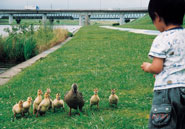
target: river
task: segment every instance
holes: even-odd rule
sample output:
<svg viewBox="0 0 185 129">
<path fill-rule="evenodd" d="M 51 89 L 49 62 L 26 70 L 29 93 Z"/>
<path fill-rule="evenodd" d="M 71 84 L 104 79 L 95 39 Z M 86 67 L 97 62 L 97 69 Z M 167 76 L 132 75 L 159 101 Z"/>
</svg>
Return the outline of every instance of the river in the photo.
<svg viewBox="0 0 185 129">
<path fill-rule="evenodd" d="M 73 33 L 82 26 L 76 25 L 54 25 L 54 28 L 61 28 L 66 29 L 70 32 Z M 8 36 L 8 33 L 3 30 L 6 28 L 10 28 L 11 30 L 11 26 L 9 25 L 0 25 L 0 36 L 1 34 L 4 38 L 4 36 Z M 38 28 L 38 25 L 35 25 L 34 28 Z"/>
</svg>

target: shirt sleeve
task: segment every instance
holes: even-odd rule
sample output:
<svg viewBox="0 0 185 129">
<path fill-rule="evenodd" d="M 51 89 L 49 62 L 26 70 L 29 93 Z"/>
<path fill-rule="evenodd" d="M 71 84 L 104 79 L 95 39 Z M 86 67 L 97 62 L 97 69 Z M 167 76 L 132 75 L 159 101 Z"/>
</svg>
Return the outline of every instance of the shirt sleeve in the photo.
<svg viewBox="0 0 185 129">
<path fill-rule="evenodd" d="M 170 47 L 169 48 L 168 41 L 165 41 L 165 37 L 161 35 L 158 35 L 154 40 L 152 44 L 151 48 L 148 55 L 150 59 L 153 59 L 153 57 L 164 58 L 166 58 L 166 54 Z"/>
</svg>

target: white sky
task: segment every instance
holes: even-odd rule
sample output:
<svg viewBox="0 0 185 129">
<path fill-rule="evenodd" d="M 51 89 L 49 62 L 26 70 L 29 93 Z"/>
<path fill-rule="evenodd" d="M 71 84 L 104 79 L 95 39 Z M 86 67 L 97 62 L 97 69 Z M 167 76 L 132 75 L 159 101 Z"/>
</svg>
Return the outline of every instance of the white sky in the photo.
<svg viewBox="0 0 185 129">
<path fill-rule="evenodd" d="M 25 9 L 23 8 L 27 5 L 38 5 L 40 9 L 78 9 L 120 9 L 139 8 L 147 8 L 149 1 L 150 0 L 0 0 L 0 9 Z"/>
</svg>

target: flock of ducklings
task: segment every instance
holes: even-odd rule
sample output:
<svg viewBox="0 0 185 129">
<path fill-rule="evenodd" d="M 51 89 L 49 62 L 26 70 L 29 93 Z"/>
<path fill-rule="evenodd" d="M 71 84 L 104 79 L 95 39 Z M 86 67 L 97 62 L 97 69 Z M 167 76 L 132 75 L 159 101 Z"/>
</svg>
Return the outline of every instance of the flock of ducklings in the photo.
<svg viewBox="0 0 185 129">
<path fill-rule="evenodd" d="M 36 115 L 37 118 L 40 113 L 41 116 L 47 112 L 48 110 L 52 108 L 55 113 L 55 111 L 56 108 L 63 108 L 64 110 L 64 102 L 68 105 L 70 109 L 69 114 L 71 117 L 71 110 L 74 109 L 79 109 L 81 112 L 84 105 L 84 101 L 82 93 L 78 92 L 78 88 L 77 84 L 74 83 L 72 86 L 71 90 L 64 96 L 64 101 L 61 99 L 60 100 L 60 95 L 58 92 L 56 95 L 56 99 L 52 100 L 50 97 L 51 90 L 48 88 L 44 95 L 44 99 L 42 99 L 42 91 L 39 89 L 37 93 L 37 97 L 35 99 L 33 103 L 33 115 L 37 114 Z M 26 113 L 30 114 L 30 108 L 32 104 L 32 98 L 28 96 L 27 101 L 23 102 L 24 101 L 20 100 L 19 103 L 14 105 L 12 109 L 12 110 L 14 114 L 14 119 L 16 116 L 16 114 L 21 114 L 23 117 Z M 98 95 L 98 89 L 94 89 L 94 94 L 90 99 L 90 107 L 94 106 L 92 105 L 97 105 L 97 108 L 99 108 L 99 103 L 100 99 Z M 115 89 L 113 89 L 111 90 L 111 94 L 109 97 L 109 105 L 115 105 L 117 106 L 119 98 L 118 97 L 115 93 Z"/>
</svg>

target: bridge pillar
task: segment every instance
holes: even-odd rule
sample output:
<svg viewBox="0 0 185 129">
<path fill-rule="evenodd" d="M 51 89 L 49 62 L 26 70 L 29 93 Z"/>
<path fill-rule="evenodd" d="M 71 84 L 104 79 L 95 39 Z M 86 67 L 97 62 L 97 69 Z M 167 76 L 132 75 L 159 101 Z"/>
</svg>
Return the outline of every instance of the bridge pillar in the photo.
<svg viewBox="0 0 185 129">
<path fill-rule="evenodd" d="M 84 15 L 80 15 L 79 18 L 79 26 L 84 26 Z"/>
<path fill-rule="evenodd" d="M 124 14 L 120 14 L 120 25 L 121 25 L 125 23 Z"/>
<path fill-rule="evenodd" d="M 90 25 L 90 15 L 86 14 L 88 15 L 85 15 L 85 24 L 86 26 Z"/>
<path fill-rule="evenodd" d="M 9 24 L 12 24 L 13 22 L 13 15 L 11 13 L 9 16 Z"/>
<path fill-rule="evenodd" d="M 47 16 L 48 15 L 44 14 L 42 16 L 42 23 L 45 24 L 46 24 Z"/>
<path fill-rule="evenodd" d="M 50 24 L 50 28 L 53 29 L 53 27 L 54 19 L 52 18 L 50 19 L 49 20 Z"/>
<path fill-rule="evenodd" d="M 53 19 L 49 19 L 50 24 L 53 25 L 54 19 L 52 18 Z"/>
<path fill-rule="evenodd" d="M 85 26 L 90 25 L 90 15 L 88 14 L 81 14 L 79 17 L 79 24 L 80 26 L 84 26 L 85 24 Z"/>
<path fill-rule="evenodd" d="M 18 18 L 16 20 L 17 24 L 20 24 L 21 20 L 22 19 Z"/>
</svg>

